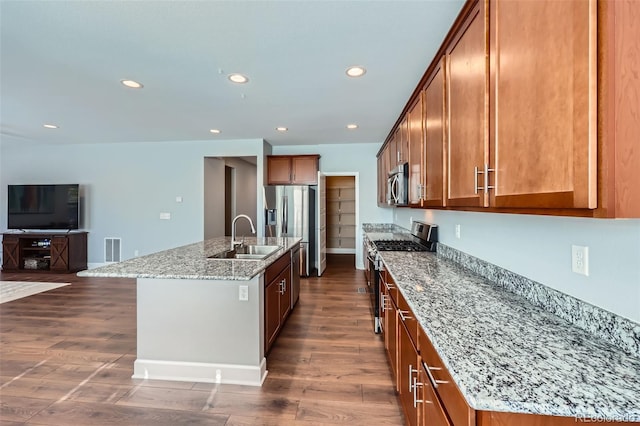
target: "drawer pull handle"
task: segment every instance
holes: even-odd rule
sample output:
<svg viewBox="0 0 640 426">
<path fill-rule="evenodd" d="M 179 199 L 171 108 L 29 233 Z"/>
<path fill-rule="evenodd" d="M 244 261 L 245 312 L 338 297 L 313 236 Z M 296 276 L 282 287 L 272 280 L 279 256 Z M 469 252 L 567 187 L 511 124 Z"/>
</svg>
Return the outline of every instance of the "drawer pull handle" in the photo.
<svg viewBox="0 0 640 426">
<path fill-rule="evenodd" d="M 443 369 L 436 367 L 430 367 L 428 364 L 424 363 L 427 368 L 426 369 L 427 374 L 434 388 L 438 388 L 439 383 L 440 384 L 447 384 L 450 382 L 441 380 L 436 380 L 433 376 L 431 372 L 431 370 L 438 371 Z"/>
<path fill-rule="evenodd" d="M 402 320 L 402 321 L 406 321 L 407 319 L 411 319 L 413 318 L 409 316 L 405 316 L 405 314 L 409 314 L 409 311 L 406 311 L 398 310 L 399 315 Z"/>
</svg>

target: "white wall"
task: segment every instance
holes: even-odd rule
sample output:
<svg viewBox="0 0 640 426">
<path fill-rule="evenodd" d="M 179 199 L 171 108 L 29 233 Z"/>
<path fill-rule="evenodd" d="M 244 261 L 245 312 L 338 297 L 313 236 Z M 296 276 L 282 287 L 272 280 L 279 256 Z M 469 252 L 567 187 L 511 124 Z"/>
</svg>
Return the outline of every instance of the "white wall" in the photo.
<svg viewBox="0 0 640 426">
<path fill-rule="evenodd" d="M 640 220 L 614 220 L 489 213 L 427 210 L 397 208 L 394 213 L 394 223 L 408 228 L 412 219 L 422 220 L 439 225 L 439 240 L 447 245 L 595 305 L 640 323 Z M 579 275 L 571 271 L 571 245 L 589 246 L 589 276 Z M 460 240 L 455 237 L 455 224 L 461 225 Z"/>
<path fill-rule="evenodd" d="M 380 143 L 373 143 L 369 144 L 341 144 L 285 146 L 273 146 L 273 155 L 304 154 L 320 154 L 320 171 L 325 173 L 338 174 L 343 173 L 347 174 L 358 173 L 359 197 L 359 218 L 358 225 L 365 223 L 391 223 L 393 219 L 393 209 L 387 208 L 378 208 L 377 203 L 377 160 L 376 155 L 380 147 Z M 356 264 L 358 268 L 363 268 L 362 249 L 362 233 L 359 228 L 356 237 Z"/>
<path fill-rule="evenodd" d="M 202 240 L 204 236 L 204 158 L 224 156 L 257 156 L 256 190 L 262 188 L 265 148 L 269 148 L 262 139 L 224 141 L 217 140 L 150 143 L 58 145 L 0 143 L 0 229 L 6 229 L 7 184 L 50 183 L 80 183 L 85 191 L 85 229 L 89 231 L 88 262 L 103 263 L 103 246 L 105 237 L 122 237 L 123 259 L 132 258 L 136 249 L 142 255 Z M 264 229 L 264 218 L 261 197 L 256 209 L 258 233 Z M 171 212 L 171 220 L 159 220 L 160 212 Z M 176 196 L 184 197 L 182 203 L 176 203 Z"/>
</svg>

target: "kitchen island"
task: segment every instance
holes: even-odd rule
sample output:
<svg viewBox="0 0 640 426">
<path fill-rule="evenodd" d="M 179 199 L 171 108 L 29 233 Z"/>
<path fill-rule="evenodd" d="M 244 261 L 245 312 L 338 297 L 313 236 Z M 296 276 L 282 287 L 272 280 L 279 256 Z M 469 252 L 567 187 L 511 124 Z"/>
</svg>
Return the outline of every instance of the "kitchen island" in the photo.
<svg viewBox="0 0 640 426">
<path fill-rule="evenodd" d="M 220 237 L 77 273 L 84 277 L 104 277 L 135 278 L 137 282 L 137 356 L 134 366 L 133 378 L 251 385 L 260 386 L 267 375 L 264 344 L 265 320 L 265 290 L 264 275 L 270 265 L 288 254 L 299 245 L 300 238 L 246 238 L 246 245 L 280 246 L 274 252 L 263 259 L 219 259 L 210 257 L 229 249 L 231 245 L 231 237 Z"/>
</svg>

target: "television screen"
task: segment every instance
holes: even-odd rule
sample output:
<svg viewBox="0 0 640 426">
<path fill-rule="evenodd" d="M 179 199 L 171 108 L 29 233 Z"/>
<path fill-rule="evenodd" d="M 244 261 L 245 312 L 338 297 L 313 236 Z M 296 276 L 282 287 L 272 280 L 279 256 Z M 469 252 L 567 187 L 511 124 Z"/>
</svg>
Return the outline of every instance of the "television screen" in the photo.
<svg viewBox="0 0 640 426">
<path fill-rule="evenodd" d="M 8 229 L 59 229 L 63 230 L 78 229 L 79 225 L 79 184 L 58 184 L 54 185 L 8 185 Z"/>
</svg>

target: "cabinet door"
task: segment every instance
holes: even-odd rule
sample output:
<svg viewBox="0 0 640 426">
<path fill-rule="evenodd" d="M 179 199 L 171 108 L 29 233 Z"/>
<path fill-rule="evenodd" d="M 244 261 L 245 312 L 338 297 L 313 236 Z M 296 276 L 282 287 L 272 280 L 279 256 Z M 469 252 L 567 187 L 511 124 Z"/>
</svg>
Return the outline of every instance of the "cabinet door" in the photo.
<svg viewBox="0 0 640 426">
<path fill-rule="evenodd" d="M 408 112 L 408 144 L 409 154 L 408 158 L 409 168 L 409 205 L 420 205 L 421 200 L 424 192 L 423 163 L 424 132 L 423 121 L 423 101 L 422 96 L 419 96 L 410 108 Z"/>
<path fill-rule="evenodd" d="M 445 122 L 445 88 L 444 57 L 433 72 L 423 93 L 424 104 L 425 140 L 424 194 L 423 206 L 445 206 L 445 162 L 444 149 L 446 141 Z"/>
<path fill-rule="evenodd" d="M 388 205 L 387 200 L 387 182 L 388 172 L 390 168 L 389 165 L 389 154 L 390 146 L 387 144 L 384 149 L 380 154 L 378 161 L 379 168 L 378 175 L 378 199 L 379 205 Z"/>
<path fill-rule="evenodd" d="M 267 163 L 268 185 L 291 184 L 291 158 L 284 156 L 267 156 Z"/>
<path fill-rule="evenodd" d="M 3 269 L 8 270 L 12 270 L 19 269 L 20 262 L 19 255 L 19 239 L 3 236 L 3 242 L 2 240 L 3 250 Z"/>
<path fill-rule="evenodd" d="M 409 161 L 409 131 L 408 122 L 409 124 L 408 116 L 405 116 L 399 125 L 397 132 L 396 147 L 397 151 L 398 163 L 396 164 L 403 164 Z"/>
<path fill-rule="evenodd" d="M 53 236 L 51 240 L 51 250 L 50 269 L 53 270 L 63 271 L 64 270 L 69 270 L 69 241 L 67 237 L 59 236 Z"/>
<path fill-rule="evenodd" d="M 286 269 L 282 271 L 279 281 L 280 289 L 279 313 L 280 323 L 282 324 L 289 313 L 291 308 L 291 269 L 289 265 Z"/>
<path fill-rule="evenodd" d="M 398 333 L 397 329 L 398 323 L 397 308 L 393 299 L 388 291 L 389 287 L 387 285 L 387 291 L 385 313 L 385 345 L 394 376 L 396 390 L 399 390 L 398 376 L 397 347 L 398 347 L 397 338 Z"/>
<path fill-rule="evenodd" d="M 483 0 L 479 0 L 464 21 L 458 32 L 446 49 L 446 79 L 448 91 L 447 102 L 448 122 L 449 126 L 447 147 L 448 165 L 447 206 L 486 206 L 488 201 L 485 191 L 479 189 L 484 186 L 483 174 L 477 174 L 475 170 L 483 172 L 488 162 L 488 127 L 487 118 L 488 110 L 487 87 L 487 47 Z"/>
<path fill-rule="evenodd" d="M 417 379 L 419 361 L 419 357 L 407 330 L 403 322 L 399 320 L 398 329 L 398 384 L 401 404 L 404 410 L 407 425 L 418 425 L 418 412 L 414 404 L 414 395 L 413 386 Z"/>
<path fill-rule="evenodd" d="M 291 182 L 294 184 L 298 184 L 317 185 L 317 174 L 319 169 L 318 158 L 317 156 L 302 156 L 298 157 L 291 157 L 292 171 Z"/>
<path fill-rule="evenodd" d="M 280 279 L 277 279 L 271 282 L 265 289 L 265 353 L 269 350 L 275 340 L 280 324 L 280 300 L 281 296 L 280 287 Z"/>
<path fill-rule="evenodd" d="M 399 132 L 397 128 L 393 134 L 393 136 L 389 139 L 388 146 L 387 154 L 388 158 L 387 163 L 387 174 L 396 167 L 399 161 L 398 150 L 397 145 L 397 141 L 399 138 Z"/>
<path fill-rule="evenodd" d="M 541 0 L 532 1 L 490 0 L 491 88 L 491 168 L 495 177 L 489 176 L 496 187 L 491 191 L 491 205 L 497 207 L 594 208 L 597 202 L 596 125 L 596 0 L 574 1 Z"/>
</svg>

